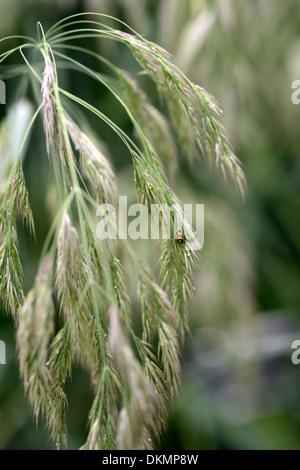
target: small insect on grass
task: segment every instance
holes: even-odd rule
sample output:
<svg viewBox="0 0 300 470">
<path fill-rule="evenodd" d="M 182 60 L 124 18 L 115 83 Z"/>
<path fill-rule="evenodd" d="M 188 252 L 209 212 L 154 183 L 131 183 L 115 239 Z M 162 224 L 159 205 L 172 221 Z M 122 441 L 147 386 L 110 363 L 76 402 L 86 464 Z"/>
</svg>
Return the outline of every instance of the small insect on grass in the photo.
<svg viewBox="0 0 300 470">
<path fill-rule="evenodd" d="M 178 230 L 175 235 L 175 239 L 178 243 L 183 244 L 185 243 L 185 238 L 183 232 L 180 230 Z"/>
</svg>

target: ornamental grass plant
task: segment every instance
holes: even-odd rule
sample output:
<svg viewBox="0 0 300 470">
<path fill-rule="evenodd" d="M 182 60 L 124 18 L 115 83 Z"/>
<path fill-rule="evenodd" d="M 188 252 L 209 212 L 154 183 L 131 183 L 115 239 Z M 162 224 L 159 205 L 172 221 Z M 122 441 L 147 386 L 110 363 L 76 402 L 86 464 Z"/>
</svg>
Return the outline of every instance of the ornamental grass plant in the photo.
<svg viewBox="0 0 300 470">
<path fill-rule="evenodd" d="M 126 266 L 122 265 L 114 243 L 97 238 L 95 223 L 97 207 L 101 204 L 117 205 L 118 180 L 113 163 L 114 159 L 101 136 L 89 125 L 89 116 L 94 115 L 114 132 L 131 156 L 137 200 L 151 210 L 152 203 L 176 207 L 170 224 L 175 227 L 177 218 L 182 218 L 182 205 L 170 183 L 172 175 L 178 167 L 177 159 L 179 150 L 191 165 L 199 157 L 215 163 L 226 179 L 235 183 L 243 195 L 245 187 L 245 176 L 240 163 L 233 151 L 222 122 L 222 112 L 214 97 L 204 89 L 191 81 L 174 63 L 170 54 L 158 45 L 144 38 L 121 21 L 101 14 L 79 14 L 65 18 L 45 32 L 41 24 L 37 24 L 37 39 L 13 36 L 0 40 L 22 42 L 0 55 L 1 64 L 12 54 L 20 54 L 25 64 L 4 71 L 1 78 L 6 79 L 28 73 L 32 92 L 36 100 L 36 108 L 25 131 L 18 153 L 14 158 L 0 189 L 0 297 L 6 309 L 14 318 L 21 377 L 36 420 L 42 419 L 58 448 L 67 446 L 67 407 L 66 382 L 72 372 L 72 364 L 78 363 L 88 370 L 94 393 L 94 401 L 90 411 L 87 438 L 81 449 L 150 449 L 156 446 L 178 395 L 181 373 L 180 355 L 185 333 L 188 329 L 188 306 L 193 293 L 193 271 L 199 268 L 198 252 L 189 249 L 188 243 L 178 243 L 174 237 L 161 241 L 155 254 L 161 268 L 158 279 L 128 240 L 118 239 L 118 248 L 129 253 L 137 273 L 142 332 L 133 325 L 131 301 L 126 284 Z M 34 283 L 27 294 L 23 289 L 23 275 L 18 242 L 18 221 L 22 219 L 35 241 L 34 214 L 30 206 L 30 190 L 26 184 L 22 166 L 22 151 L 33 127 L 39 119 L 43 120 L 45 147 L 49 161 L 49 169 L 54 175 L 59 202 L 59 210 L 51 222 L 51 228 L 45 241 Z M 132 137 L 99 108 L 63 87 L 60 81 L 60 70 L 67 67 L 77 74 L 87 74 L 116 99 L 128 114 L 135 131 Z M 139 75 L 135 76 L 96 52 L 84 47 L 84 40 L 91 38 L 118 41 L 130 50 L 141 69 L 155 85 L 162 104 L 161 110 L 155 107 L 140 84 Z M 107 73 L 101 72 L 76 59 L 76 53 L 92 57 Z M 184 233 L 193 237 L 193 228 L 183 219 Z"/>
</svg>

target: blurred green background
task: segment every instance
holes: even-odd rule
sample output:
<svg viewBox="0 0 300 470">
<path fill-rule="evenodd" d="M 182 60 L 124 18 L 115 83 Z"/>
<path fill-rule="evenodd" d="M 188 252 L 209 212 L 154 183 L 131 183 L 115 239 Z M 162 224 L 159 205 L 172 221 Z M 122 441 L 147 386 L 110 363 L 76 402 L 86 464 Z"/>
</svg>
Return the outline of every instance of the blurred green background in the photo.
<svg viewBox="0 0 300 470">
<path fill-rule="evenodd" d="M 172 184 L 183 202 L 205 203 L 205 243 L 201 255 L 201 271 L 196 277 L 195 300 L 190 307 L 191 335 L 187 338 L 182 358 L 183 376 L 180 397 L 161 442 L 162 449 L 300 449 L 300 367 L 291 362 L 291 343 L 300 337 L 300 158 L 300 106 L 291 104 L 292 82 L 300 78 L 300 0 L 141 0 L 2 0 L 0 4 L 0 37 L 15 34 L 36 35 L 36 21 L 41 21 L 45 30 L 64 16 L 84 11 L 107 13 L 121 18 L 147 38 L 160 44 L 171 52 L 177 65 L 194 81 L 216 96 L 224 110 L 224 121 L 237 153 L 245 168 L 248 184 L 245 202 L 241 201 L 238 191 L 204 160 L 191 169 L 181 154 L 179 171 Z M 19 378 L 15 350 L 13 321 L 3 311 L 0 317 L 0 339 L 6 342 L 8 364 L 0 366 L 0 449 L 53 449 L 42 423 L 36 427 Z M 29 289 L 34 278 L 39 256 L 55 205 L 55 193 L 48 190 L 49 168 L 41 124 L 39 120 L 33 132 L 23 161 L 37 230 L 37 242 L 32 241 L 21 227 L 20 246 L 25 276 L 25 290 Z M 93 398 L 88 376 L 80 369 L 74 368 L 73 380 L 68 384 L 70 448 L 77 448 L 84 443 L 87 430 L 87 415 Z M 103 110 L 127 132 L 132 133 L 131 124 L 114 99 L 101 87 L 83 75 L 62 69 L 60 79 L 63 86 Z M 121 143 L 93 118 L 90 124 L 108 145 L 119 176 L 120 192 L 134 199 L 131 161 Z M 121 45 L 91 39 L 81 44 L 101 53 L 120 66 L 135 74 L 138 69 L 128 51 Z M 1 119 L 20 94 L 19 79 L 7 80 L 7 106 L 0 105 Z M 127 277 L 135 315 L 139 315 L 133 272 L 129 271 Z M 159 99 L 150 81 L 143 78 L 143 85 L 153 101 L 159 106 Z M 144 240 L 136 248 L 151 261 L 152 250 Z M 6 64 L 22 63 L 20 56 L 13 56 Z M 85 58 L 87 65 L 98 67 L 91 59 Z M 28 98 L 34 100 L 30 88 Z M 14 136 L 21 129 L 14 127 Z"/>
</svg>

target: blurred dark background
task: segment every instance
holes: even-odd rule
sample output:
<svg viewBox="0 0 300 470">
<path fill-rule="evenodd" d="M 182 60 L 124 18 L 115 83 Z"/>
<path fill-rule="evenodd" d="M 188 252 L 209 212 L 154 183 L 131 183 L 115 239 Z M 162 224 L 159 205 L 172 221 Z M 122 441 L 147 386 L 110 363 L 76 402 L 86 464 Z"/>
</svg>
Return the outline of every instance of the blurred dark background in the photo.
<svg viewBox="0 0 300 470">
<path fill-rule="evenodd" d="M 160 446 L 165 449 L 300 449 L 300 367 L 291 362 L 291 343 L 300 337 L 300 191 L 299 134 L 300 107 L 291 103 L 292 82 L 300 78 L 300 0 L 251 0 L 97 0 L 2 0 L 0 4 L 0 36 L 20 34 L 36 37 L 36 22 L 40 20 L 45 30 L 64 16 L 85 11 L 95 11 L 119 17 L 147 38 L 160 44 L 173 54 L 175 62 L 194 81 L 216 96 L 224 110 L 224 122 L 247 176 L 248 187 L 244 204 L 234 185 L 226 181 L 213 166 L 202 160 L 192 169 L 181 154 L 179 170 L 172 184 L 183 202 L 205 203 L 205 243 L 201 255 L 201 271 L 196 276 L 196 298 L 190 307 L 191 335 L 187 338 L 182 358 L 183 376 L 180 397 Z M 15 353 L 14 328 L 11 318 L 2 312 L 0 319 L 0 339 L 6 342 L 8 364 L 0 366 L 0 449 L 53 449 L 42 423 L 36 428 L 19 377 Z M 55 191 L 49 184 L 49 168 L 40 119 L 33 130 L 24 158 L 24 166 L 37 232 L 37 242 L 33 242 L 20 225 L 20 248 L 24 270 L 25 291 L 29 289 L 33 281 L 42 245 L 50 225 L 56 202 Z M 62 86 L 90 102 L 116 120 L 125 131 L 131 133 L 131 124 L 114 99 L 98 84 L 80 73 L 66 69 L 58 71 Z M 74 368 L 73 380 L 68 384 L 70 448 L 77 448 L 84 443 L 87 430 L 87 415 L 93 398 L 88 376 L 80 369 Z M 91 126 L 107 144 L 119 176 L 120 192 L 134 198 L 131 160 L 122 145 L 109 130 L 91 118 Z M 91 39 L 79 43 L 102 54 L 118 65 L 136 74 L 138 69 L 128 50 L 116 43 Z M 2 120 L 14 102 L 28 89 L 27 98 L 34 104 L 34 94 L 20 68 L 20 77 L 6 80 L 8 104 L 0 106 Z M 7 124 L 16 141 L 22 134 L 22 123 L 11 118 Z M 133 272 L 127 275 L 135 313 L 139 315 Z M 150 81 L 142 78 L 144 87 L 154 103 L 159 106 L 159 99 Z M 0 132 L 0 183 L 4 176 L 5 147 Z M 146 242 L 139 243 L 138 249 L 151 261 L 152 253 Z M 9 58 L 6 67 L 23 61 L 18 54 Z M 101 70 L 93 59 L 84 57 L 84 63 Z M 23 102 L 20 109 L 30 114 L 32 104 Z M 5 44 L 0 42 L 0 53 L 5 50 Z M 0 72 L 7 74 L 8 69 L 1 67 Z M 120 29 L 119 23 L 108 23 Z M 19 43 L 10 40 L 10 47 Z"/>
</svg>

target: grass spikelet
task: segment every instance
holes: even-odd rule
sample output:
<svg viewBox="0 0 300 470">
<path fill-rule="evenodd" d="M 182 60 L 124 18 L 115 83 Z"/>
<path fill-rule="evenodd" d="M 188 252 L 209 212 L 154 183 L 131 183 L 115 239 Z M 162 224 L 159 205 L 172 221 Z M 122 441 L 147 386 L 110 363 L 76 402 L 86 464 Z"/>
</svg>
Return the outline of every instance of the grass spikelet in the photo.
<svg viewBox="0 0 300 470">
<path fill-rule="evenodd" d="M 151 423 L 152 419 L 152 388 L 150 383 L 146 378 L 140 365 L 135 357 L 133 352 L 122 330 L 119 314 L 115 307 L 111 307 L 109 313 L 110 325 L 108 343 L 109 350 L 115 362 L 123 384 L 128 391 L 129 396 L 119 414 L 117 436 L 116 441 L 118 450 L 143 449 L 150 444 L 145 442 L 145 437 L 141 430 L 148 427 Z"/>
<path fill-rule="evenodd" d="M 74 155 L 72 153 L 68 140 L 68 136 L 65 130 L 64 124 L 65 120 L 65 115 L 59 98 L 58 85 L 56 81 L 55 70 L 54 65 L 48 53 L 45 56 L 45 66 L 43 74 L 43 80 L 41 89 L 43 109 L 44 113 L 43 122 L 46 141 L 46 147 L 49 160 L 51 159 L 51 149 L 53 141 L 55 145 L 54 148 L 64 170 L 63 174 L 67 181 L 69 188 L 73 188 L 73 184 L 71 172 L 71 160 L 75 161 Z"/>
<path fill-rule="evenodd" d="M 186 245 L 180 245 L 173 238 L 163 241 L 163 247 L 161 257 L 161 271 L 160 275 L 162 284 L 170 296 L 175 309 L 179 312 L 181 320 L 182 330 L 182 337 L 183 335 L 183 330 L 187 328 L 187 319 L 186 315 L 188 302 L 193 294 L 193 285 L 192 280 L 196 262 L 195 253 L 187 249 Z"/>
<path fill-rule="evenodd" d="M 124 278 L 124 274 L 120 260 L 111 253 L 110 256 L 110 268 L 112 279 L 112 283 L 115 297 L 117 302 L 119 314 L 121 315 L 123 325 L 127 328 L 130 328 L 131 322 L 131 304 Z"/>
<path fill-rule="evenodd" d="M 140 137 L 143 144 L 144 135 L 153 147 L 154 151 L 164 163 L 167 167 L 170 173 L 173 174 L 177 166 L 177 149 L 166 118 L 151 104 L 146 94 L 141 88 L 133 77 L 127 72 L 119 69 L 117 74 L 121 85 L 121 94 L 131 112 L 138 124 L 137 133 L 142 134 Z"/>
<path fill-rule="evenodd" d="M 61 224 L 58 236 L 57 247 L 56 280 L 56 286 L 61 310 L 64 315 L 65 322 L 70 333 L 71 343 L 73 354 L 84 360 L 91 368 L 94 382 L 97 383 L 100 365 L 99 349 L 95 321 L 92 311 L 90 292 L 89 286 L 93 278 L 93 269 L 88 258 L 86 249 L 80 242 L 78 234 L 75 228 L 71 225 L 71 221 L 69 216 L 65 211 Z"/>
<path fill-rule="evenodd" d="M 145 343 L 151 343 L 153 340 L 153 335 L 158 333 L 158 343 L 157 360 L 163 373 L 166 389 L 170 399 L 171 404 L 173 405 L 178 392 L 178 388 L 180 381 L 180 359 L 179 348 L 180 342 L 179 338 L 181 331 L 180 329 L 181 323 L 179 315 L 168 298 L 167 294 L 158 284 L 155 280 L 154 275 L 147 264 L 143 261 L 143 270 L 140 277 L 140 286 L 142 307 L 143 323 L 143 338 Z M 159 370 L 155 366 L 155 361 L 152 366 L 148 363 L 148 370 L 155 378 Z M 160 391 L 161 384 L 159 380 L 159 386 L 158 391 Z M 149 359 L 152 359 L 150 354 Z"/>
<path fill-rule="evenodd" d="M 5 227 L 5 223 L 16 226 L 17 217 L 21 217 L 33 234 L 35 233 L 33 217 L 29 201 L 29 198 L 24 176 L 21 160 L 18 158 L 13 168 L 12 168 L 9 180 L 5 188 L 4 188 L 2 197 L 0 200 L 0 204 L 2 199 L 4 214 L 1 225 Z"/>
<path fill-rule="evenodd" d="M 151 210 L 151 205 L 158 205 L 163 202 L 162 189 L 164 189 L 164 183 L 158 180 L 149 167 L 136 155 L 133 161 L 134 169 L 135 182 L 139 201 L 147 206 L 148 210 Z"/>
<path fill-rule="evenodd" d="M 50 259 L 46 257 L 43 262 L 32 289 L 28 294 L 19 313 L 17 321 L 17 345 L 20 367 L 20 372 L 33 409 L 36 420 L 41 412 L 46 416 L 49 404 L 49 391 L 51 387 L 51 378 L 46 365 L 48 353 L 48 346 L 54 331 L 54 306 L 52 296 L 51 282 L 52 274 L 52 264 Z"/>
<path fill-rule="evenodd" d="M 43 122 L 46 139 L 46 146 L 49 159 L 51 158 L 50 150 L 54 137 L 54 133 L 57 132 L 57 121 L 58 119 L 53 87 L 55 82 L 55 73 L 53 65 L 49 55 L 46 55 L 45 60 L 45 66 L 43 74 L 43 80 L 41 89 L 43 106 L 44 113 L 44 117 Z"/>
<path fill-rule="evenodd" d="M 124 391 L 113 365 L 113 361 L 109 354 L 107 356 L 108 366 L 102 369 L 101 377 L 97 394 L 92 406 L 89 417 L 90 426 L 87 440 L 82 449 L 87 450 L 101 450 L 116 449 L 116 437 L 118 414 L 118 403 Z"/>
<path fill-rule="evenodd" d="M 117 192 L 115 174 L 112 166 L 108 159 L 97 147 L 87 135 L 78 128 L 74 122 L 67 120 L 66 122 L 69 134 L 77 151 L 79 151 L 81 158 L 81 166 L 83 173 L 87 178 L 97 198 L 98 203 L 114 203 Z"/>
<path fill-rule="evenodd" d="M 50 387 L 50 392 L 52 399 L 52 406 L 48 409 L 47 418 L 47 425 L 50 430 L 50 437 L 56 444 L 59 449 L 61 442 L 67 449 L 67 427 L 66 423 L 67 403 L 67 397 L 65 391 L 65 383 L 67 378 L 71 376 L 71 370 L 73 358 L 73 354 L 71 346 L 71 342 L 70 333 L 65 325 L 56 335 L 51 344 L 47 366 L 51 379 Z"/>
<path fill-rule="evenodd" d="M 0 232 L 1 236 L 0 249 L 0 288 L 1 298 L 4 304 L 11 312 L 13 316 L 15 316 L 24 300 L 22 284 L 22 278 L 23 274 L 18 251 L 17 246 L 18 241 L 17 236 L 17 221 L 18 217 L 22 218 L 34 234 L 34 223 L 29 201 L 28 195 L 21 163 L 20 159 L 18 159 L 11 171 L 9 179 L 6 185 L 2 190 L 0 201 Z"/>
<path fill-rule="evenodd" d="M 18 251 L 16 244 L 16 234 L 15 229 L 12 227 L 6 231 L 5 236 L 0 246 L 0 297 L 5 307 L 10 310 L 11 314 L 15 317 L 24 301 L 24 296 L 22 284 L 23 273 Z"/>
</svg>

